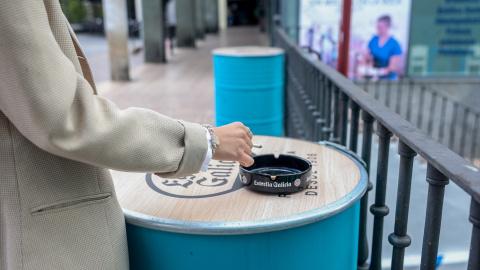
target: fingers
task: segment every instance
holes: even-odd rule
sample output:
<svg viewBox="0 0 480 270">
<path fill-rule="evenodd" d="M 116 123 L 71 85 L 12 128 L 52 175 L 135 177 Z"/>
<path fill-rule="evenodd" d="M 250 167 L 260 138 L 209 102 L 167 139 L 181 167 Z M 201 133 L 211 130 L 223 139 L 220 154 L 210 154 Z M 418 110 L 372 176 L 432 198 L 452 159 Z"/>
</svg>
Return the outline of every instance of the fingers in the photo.
<svg viewBox="0 0 480 270">
<path fill-rule="evenodd" d="M 245 152 L 241 157 L 241 159 L 239 161 L 240 164 L 246 167 L 249 167 L 254 164 L 254 162 L 253 158 L 249 155 L 248 156 Z"/>
<path fill-rule="evenodd" d="M 251 155 L 251 149 L 253 146 L 252 140 L 253 136 L 253 135 L 249 128 L 244 125 L 243 123 L 239 122 L 235 123 L 243 130 L 241 133 L 241 136 L 244 141 L 245 141 L 249 148 L 248 151 L 245 147 L 245 152 L 250 155 Z M 243 133 L 244 130 L 245 133 Z"/>
<path fill-rule="evenodd" d="M 242 123 L 240 122 L 236 122 L 236 124 L 240 126 L 247 134 L 249 130 L 249 128 Z"/>
<path fill-rule="evenodd" d="M 251 149 L 253 146 L 252 139 L 246 135 L 245 137 L 245 141 L 249 148 Z"/>
<path fill-rule="evenodd" d="M 252 150 L 253 144 L 251 139 L 246 133 L 241 136 L 243 136 L 242 141 L 242 147 L 245 153 L 249 155 L 253 154 L 252 153 Z"/>
<path fill-rule="evenodd" d="M 250 129 L 251 128 L 249 128 L 242 123 L 241 122 L 237 122 L 240 127 L 245 131 L 247 135 L 250 139 L 250 141 L 253 137 L 253 134 Z"/>
<path fill-rule="evenodd" d="M 251 147 L 247 144 L 243 146 L 243 149 L 246 154 L 250 156 L 251 154 L 252 156 L 252 147 Z"/>
<path fill-rule="evenodd" d="M 253 165 L 254 161 L 251 157 L 252 153 L 252 149 L 253 145 L 252 140 L 253 135 L 249 128 L 240 122 L 236 122 L 231 124 L 215 128 L 214 130 L 219 139 L 220 138 L 221 142 L 212 157 L 213 159 L 222 160 L 227 160 L 236 161 L 243 165 L 248 167 Z"/>
<path fill-rule="evenodd" d="M 250 141 L 253 137 L 253 134 L 247 126 L 248 132 L 247 130 L 247 135 L 250 139 Z"/>
</svg>

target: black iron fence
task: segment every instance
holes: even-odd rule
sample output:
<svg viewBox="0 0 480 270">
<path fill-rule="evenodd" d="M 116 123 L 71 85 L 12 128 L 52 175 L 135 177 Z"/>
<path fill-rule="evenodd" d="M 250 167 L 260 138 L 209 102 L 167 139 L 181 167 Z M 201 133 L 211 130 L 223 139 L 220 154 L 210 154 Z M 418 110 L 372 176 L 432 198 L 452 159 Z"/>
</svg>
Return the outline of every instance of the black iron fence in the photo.
<svg viewBox="0 0 480 270">
<path fill-rule="evenodd" d="M 413 158 L 418 154 L 428 162 L 426 180 L 429 184 L 421 264 L 421 269 L 435 269 L 437 257 L 445 186 L 451 180 L 472 197 L 471 202 L 470 221 L 473 225 L 469 259 L 469 269 L 480 269 L 480 170 L 461 157 L 404 119 L 400 115 L 383 105 L 348 79 L 319 61 L 314 60 L 279 28 L 274 30 L 274 45 L 283 48 L 286 54 L 286 83 L 285 124 L 287 136 L 317 141 L 326 140 L 341 144 L 356 152 L 359 129 L 362 120 L 362 145 L 360 155 L 367 165 L 369 172 L 374 122 L 376 122 L 376 132 L 379 142 L 375 201 L 369 208 L 374 217 L 374 225 L 370 261 L 368 266 L 369 250 L 366 233 L 366 226 L 368 199 L 368 193 L 361 199 L 358 269 L 381 269 L 383 221 L 389 210 L 385 203 L 390 138 L 394 135 L 399 139 L 400 170 L 399 174 L 394 229 L 387 239 L 393 247 L 391 269 L 403 269 L 405 248 L 412 242 L 407 232 L 407 226 L 412 176 Z M 409 108 L 407 104 L 400 104 L 399 109 Z M 369 183 L 369 190 L 373 189 L 373 184 Z"/>
<path fill-rule="evenodd" d="M 403 78 L 397 81 L 384 80 L 374 81 L 365 80 L 356 82 L 357 85 L 374 97 L 381 103 L 394 111 L 408 121 L 461 156 L 467 159 L 474 164 L 480 163 L 480 144 L 476 142 L 480 141 L 480 110 L 460 102 L 441 92 L 427 84 L 418 82 L 408 78 Z"/>
</svg>

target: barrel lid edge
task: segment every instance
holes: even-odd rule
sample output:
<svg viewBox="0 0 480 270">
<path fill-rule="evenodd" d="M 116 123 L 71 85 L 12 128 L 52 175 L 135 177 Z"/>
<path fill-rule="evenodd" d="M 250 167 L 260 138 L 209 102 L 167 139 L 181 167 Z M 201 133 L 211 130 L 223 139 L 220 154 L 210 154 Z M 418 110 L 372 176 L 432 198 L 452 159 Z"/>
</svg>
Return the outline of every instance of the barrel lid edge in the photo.
<svg viewBox="0 0 480 270">
<path fill-rule="evenodd" d="M 364 166 L 356 158 L 351 159 L 357 166 L 360 171 L 360 178 L 358 183 L 352 191 L 336 201 L 313 210 L 308 211 L 288 216 L 261 220 L 241 221 L 214 222 L 176 220 L 151 216 L 126 209 L 123 210 L 127 223 L 150 229 L 177 233 L 207 235 L 230 235 L 251 234 L 269 232 L 293 228 L 306 225 L 323 220 L 338 214 L 344 211 L 352 206 L 360 200 L 366 192 L 368 184 L 368 175 Z"/>
<path fill-rule="evenodd" d="M 280 48 L 275 47 L 251 46 L 240 46 L 236 47 L 222 47 L 214 49 L 210 52 L 215 56 L 219 56 L 240 57 L 265 57 L 282 55 L 284 54 L 284 50 Z M 257 52 L 253 51 L 255 50 L 260 50 Z"/>
</svg>

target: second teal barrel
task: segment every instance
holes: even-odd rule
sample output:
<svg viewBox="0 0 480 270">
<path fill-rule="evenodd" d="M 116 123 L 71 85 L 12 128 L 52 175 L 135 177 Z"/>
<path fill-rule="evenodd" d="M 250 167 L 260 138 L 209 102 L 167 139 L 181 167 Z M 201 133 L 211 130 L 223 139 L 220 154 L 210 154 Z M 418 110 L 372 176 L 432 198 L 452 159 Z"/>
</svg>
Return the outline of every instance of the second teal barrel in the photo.
<svg viewBox="0 0 480 270">
<path fill-rule="evenodd" d="M 284 60 L 283 49 L 268 47 L 245 46 L 247 47 L 235 47 L 219 48 L 212 51 L 214 62 L 216 126 L 220 126 L 237 121 L 242 122 L 251 129 L 255 135 L 283 136 L 283 132 Z"/>
</svg>

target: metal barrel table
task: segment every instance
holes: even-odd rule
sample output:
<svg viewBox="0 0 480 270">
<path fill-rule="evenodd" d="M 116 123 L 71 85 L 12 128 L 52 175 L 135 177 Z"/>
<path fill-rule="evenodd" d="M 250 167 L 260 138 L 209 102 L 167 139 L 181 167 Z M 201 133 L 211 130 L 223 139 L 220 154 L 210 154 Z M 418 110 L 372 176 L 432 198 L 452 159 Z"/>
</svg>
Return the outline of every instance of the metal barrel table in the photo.
<svg viewBox="0 0 480 270">
<path fill-rule="evenodd" d="M 253 150 L 255 154 L 292 154 L 309 159 L 313 166 L 312 180 L 305 190 L 289 195 L 274 195 L 259 193 L 244 188 L 238 177 L 239 166 L 237 162 L 211 161 L 208 171 L 177 179 L 163 179 L 151 174 L 128 173 L 112 171 L 118 198 L 126 217 L 130 264 L 132 269 L 337 269 L 356 269 L 359 222 L 359 201 L 367 187 L 367 175 L 364 165 L 357 156 L 340 146 L 328 143 L 317 143 L 287 138 L 263 136 L 254 136 L 253 141 L 265 147 Z"/>
<path fill-rule="evenodd" d="M 251 129 L 254 134 L 276 136 L 282 136 L 283 132 L 284 60 L 284 51 L 279 48 L 252 46 L 244 46 L 242 47 L 229 47 L 219 48 L 212 51 L 214 64 L 215 96 L 216 126 L 222 126 L 237 121 L 241 121 Z"/>
</svg>

